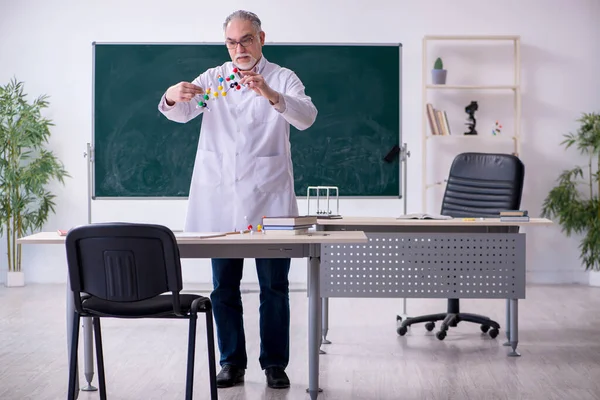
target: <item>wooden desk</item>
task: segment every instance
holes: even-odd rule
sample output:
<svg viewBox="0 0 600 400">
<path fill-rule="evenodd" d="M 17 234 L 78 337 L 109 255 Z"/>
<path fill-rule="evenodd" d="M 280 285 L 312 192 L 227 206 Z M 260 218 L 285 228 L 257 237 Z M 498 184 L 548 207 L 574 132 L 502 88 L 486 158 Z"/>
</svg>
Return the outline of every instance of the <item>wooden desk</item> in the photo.
<svg viewBox="0 0 600 400">
<path fill-rule="evenodd" d="M 311 399 L 317 399 L 319 391 L 319 357 L 321 313 L 320 290 L 320 248 L 322 244 L 333 243 L 357 244 L 366 243 L 368 239 L 364 233 L 359 231 L 350 232 L 316 232 L 308 235 L 264 234 L 257 233 L 251 234 L 237 234 L 211 238 L 177 237 L 181 258 L 209 258 L 228 257 L 251 258 L 308 258 L 308 277 L 309 319 L 308 324 L 309 340 L 309 380 L 308 389 Z M 66 237 L 60 236 L 54 232 L 42 232 L 18 239 L 18 243 L 25 245 L 38 244 L 64 245 Z M 67 343 L 70 343 L 72 316 L 74 309 L 73 295 L 67 278 Z M 91 375 L 89 370 L 85 372 L 90 383 L 93 372 L 93 352 L 84 352 L 85 366 L 92 366 Z M 84 337 L 84 341 L 91 340 L 91 334 Z M 90 342 L 85 348 L 92 347 Z"/>
<path fill-rule="evenodd" d="M 553 221 L 541 218 L 532 218 L 527 222 L 503 222 L 498 218 L 491 218 L 435 220 L 399 219 L 392 217 L 346 217 L 339 219 L 319 219 L 317 229 L 324 232 L 364 231 L 369 238 L 369 244 L 354 246 L 348 250 L 344 246 L 326 245 L 321 248 L 320 293 L 322 300 L 322 344 L 332 343 L 327 339 L 329 314 L 328 305 L 329 297 L 380 297 L 443 298 L 506 298 L 506 346 L 513 347 L 508 356 L 518 356 L 518 298 L 525 298 L 526 259 L 525 254 L 525 233 L 519 233 L 520 228 L 551 226 Z M 477 263 L 477 277 L 472 271 Z"/>
<path fill-rule="evenodd" d="M 503 222 L 498 218 L 476 218 L 473 222 L 470 219 L 456 218 L 445 220 L 440 220 L 426 219 L 422 220 L 416 219 L 399 219 L 392 217 L 345 217 L 336 219 L 318 219 L 318 226 L 327 227 L 338 227 L 338 230 L 351 230 L 346 227 L 366 226 L 364 227 L 383 227 L 387 226 L 416 228 L 419 227 L 428 227 L 437 229 L 441 227 L 481 227 L 486 228 L 490 227 L 539 226 L 549 226 L 553 224 L 553 221 L 543 218 L 532 218 L 527 222 Z M 337 230 L 335 229 L 325 229 L 328 230 Z"/>
</svg>

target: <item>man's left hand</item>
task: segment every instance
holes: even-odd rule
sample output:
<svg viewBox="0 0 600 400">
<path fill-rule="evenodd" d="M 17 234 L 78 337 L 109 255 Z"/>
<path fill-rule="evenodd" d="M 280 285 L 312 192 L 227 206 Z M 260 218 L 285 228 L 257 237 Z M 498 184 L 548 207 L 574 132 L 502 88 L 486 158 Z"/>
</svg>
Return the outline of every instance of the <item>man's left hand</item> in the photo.
<svg viewBox="0 0 600 400">
<path fill-rule="evenodd" d="M 275 104 L 279 102 L 279 93 L 269 87 L 265 81 L 263 76 L 257 73 L 250 71 L 240 71 L 243 76 L 244 77 L 240 80 L 240 84 L 245 84 L 254 91 L 260 95 L 266 98 L 271 102 Z"/>
</svg>

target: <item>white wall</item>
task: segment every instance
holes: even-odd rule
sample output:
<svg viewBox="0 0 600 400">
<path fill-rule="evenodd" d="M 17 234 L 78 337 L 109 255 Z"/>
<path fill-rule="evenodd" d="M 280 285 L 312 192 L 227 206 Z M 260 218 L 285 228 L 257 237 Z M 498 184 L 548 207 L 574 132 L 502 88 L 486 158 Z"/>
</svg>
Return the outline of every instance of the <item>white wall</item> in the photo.
<svg viewBox="0 0 600 400">
<path fill-rule="evenodd" d="M 442 0 L 417 1 L 375 0 L 366 2 L 328 1 L 278 2 L 260 0 L 252 2 L 253 10 L 261 17 L 268 42 L 398 42 L 403 43 L 403 138 L 410 150 L 408 190 L 409 212 L 421 211 L 421 38 L 427 34 L 516 34 L 522 37 L 523 146 L 522 157 L 526 165 L 526 185 L 522 205 L 534 215 L 539 215 L 542 202 L 559 172 L 582 160 L 575 151 L 564 152 L 559 144 L 564 134 L 576 129 L 575 119 L 583 112 L 598 111 L 600 104 L 600 83 L 597 72 L 600 68 L 600 53 L 598 49 L 600 6 L 597 0 L 534 0 L 520 1 L 462 0 L 450 2 Z M 57 195 L 57 211 L 44 228 L 50 230 L 86 223 L 88 217 L 85 148 L 91 137 L 92 41 L 138 42 L 190 42 L 222 40 L 221 23 L 229 12 L 248 5 L 248 1 L 200 2 L 193 0 L 164 1 L 152 0 L 87 2 L 83 1 L 0 0 L 0 81 L 2 85 L 14 76 L 26 82 L 26 90 L 30 95 L 50 94 L 51 107 L 47 115 L 55 122 L 50 148 L 61 158 L 72 177 L 65 186 L 51 188 Z M 565 239 L 558 227 L 530 229 L 528 240 L 528 271 L 530 280 L 536 282 L 587 282 L 587 275 L 580 266 L 576 239 Z M 174 229 L 181 229 L 185 212 L 185 201 L 94 201 L 92 208 L 92 221 L 124 219 L 165 223 Z M 34 246 L 23 250 L 27 282 L 65 282 L 63 248 Z M 342 202 L 341 212 L 345 215 L 396 215 L 402 212 L 402 200 L 348 200 Z M 192 268 L 203 262 L 186 262 L 185 278 L 189 282 L 210 281 L 209 268 Z M 468 58 L 450 65 L 450 74 L 477 68 Z M 291 281 L 305 282 L 305 264 L 297 261 L 291 275 Z M 495 79 L 502 69 L 495 68 L 486 74 L 484 80 Z M 156 210 L 168 210 L 168 220 L 158 220 Z M 247 281 L 255 281 L 255 272 L 247 268 L 244 276 Z M 431 167 L 444 174 L 447 169 L 432 162 Z M 496 118 L 481 112 L 482 121 Z M 368 87 L 368 82 L 360 82 L 356 88 Z M 482 125 L 481 132 L 488 131 L 488 126 Z"/>
</svg>

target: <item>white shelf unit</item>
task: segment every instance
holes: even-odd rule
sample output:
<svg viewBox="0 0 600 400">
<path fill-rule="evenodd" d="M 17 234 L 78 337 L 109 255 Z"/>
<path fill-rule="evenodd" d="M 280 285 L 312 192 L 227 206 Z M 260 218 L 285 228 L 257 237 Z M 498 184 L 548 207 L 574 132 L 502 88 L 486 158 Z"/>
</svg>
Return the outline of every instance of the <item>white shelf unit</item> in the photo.
<svg viewBox="0 0 600 400">
<path fill-rule="evenodd" d="M 519 157 L 521 148 L 520 138 L 521 132 L 521 65 L 520 36 L 516 35 L 428 35 L 423 38 L 422 45 L 422 166 L 422 211 L 427 213 L 427 192 L 430 188 L 445 184 L 445 182 L 428 182 L 428 143 L 428 139 L 438 139 L 443 140 L 449 138 L 470 141 L 502 139 L 498 137 L 477 135 L 438 135 L 428 134 L 429 126 L 427 111 L 428 95 L 430 91 L 473 91 L 512 92 L 514 108 L 514 123 L 513 132 L 511 136 L 513 143 L 513 154 Z M 479 42 L 502 41 L 512 42 L 513 50 L 513 83 L 497 85 L 433 84 L 429 83 L 433 61 L 428 59 L 429 43 L 436 41 L 466 41 Z"/>
</svg>

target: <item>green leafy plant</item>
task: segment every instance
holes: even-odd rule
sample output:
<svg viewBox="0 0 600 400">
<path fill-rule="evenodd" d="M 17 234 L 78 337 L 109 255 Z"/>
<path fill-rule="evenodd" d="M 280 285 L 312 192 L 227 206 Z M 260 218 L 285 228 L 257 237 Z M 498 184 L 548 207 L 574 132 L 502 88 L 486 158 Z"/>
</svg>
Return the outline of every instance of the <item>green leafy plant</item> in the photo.
<svg viewBox="0 0 600 400">
<path fill-rule="evenodd" d="M 573 233 L 583 235 L 579 246 L 581 259 L 587 270 L 600 270 L 600 202 L 599 198 L 600 188 L 600 114 L 594 113 L 585 113 L 577 120 L 580 124 L 577 133 L 565 135 L 566 139 L 561 144 L 568 148 L 575 145 L 581 154 L 588 156 L 587 168 L 578 165 L 572 169 L 563 171 L 557 179 L 558 184 L 548 193 L 543 205 L 542 216 L 552 219 L 560 225 L 563 232 L 570 237 Z"/>
<path fill-rule="evenodd" d="M 434 69 L 438 70 L 442 70 L 443 68 L 443 63 L 441 58 L 439 57 L 435 60 L 434 65 Z"/>
<path fill-rule="evenodd" d="M 40 229 L 54 210 L 54 195 L 45 188 L 54 178 L 64 184 L 64 178 L 69 176 L 62 164 L 50 151 L 44 148 L 50 136 L 50 127 L 54 125 L 50 120 L 42 116 L 42 110 L 48 107 L 47 95 L 43 95 L 31 102 L 27 101 L 23 83 L 13 79 L 0 89 L 0 183 L 0 232 L 5 234 L 7 242 L 8 271 L 21 271 L 21 247 L 15 242 L 18 238 Z"/>
</svg>

